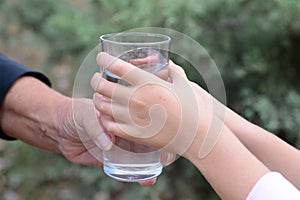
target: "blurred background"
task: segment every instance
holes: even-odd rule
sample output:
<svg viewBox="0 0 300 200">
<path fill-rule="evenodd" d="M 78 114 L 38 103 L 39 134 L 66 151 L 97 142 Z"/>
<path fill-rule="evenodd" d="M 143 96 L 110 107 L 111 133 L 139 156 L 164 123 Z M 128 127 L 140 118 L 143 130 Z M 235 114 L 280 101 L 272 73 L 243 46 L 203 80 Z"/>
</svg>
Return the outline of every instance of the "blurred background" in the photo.
<svg viewBox="0 0 300 200">
<path fill-rule="evenodd" d="M 300 148 L 300 41 L 300 0 L 209 0 L 151 0 L 128 1 L 110 0 L 63 0 L 59 1 L 47 0 L 0 0 L 0 52 L 32 68 L 38 69 L 49 76 L 55 89 L 67 95 L 71 95 L 74 77 L 83 59 L 89 51 L 97 45 L 99 36 L 105 33 L 119 32 L 134 28 L 151 26 L 168 28 L 184 33 L 199 42 L 209 53 L 216 63 L 222 75 L 226 89 L 228 106 L 246 118 L 276 134 L 295 147 Z M 120 183 L 106 177 L 100 169 L 75 165 L 67 161 L 61 156 L 31 147 L 18 141 L 12 142 L 0 141 L 0 200 L 29 200 L 33 199 L 46 200 L 54 199 L 67 200 L 154 199 L 182 199 L 187 200 L 200 199 L 213 200 L 219 198 L 198 171 L 190 164 L 182 158 L 166 168 L 156 184 L 148 189 L 135 184 Z M 173 56 L 174 61 L 183 66 L 189 64 Z M 190 79 L 199 82 L 192 72 L 187 71 Z"/>
</svg>

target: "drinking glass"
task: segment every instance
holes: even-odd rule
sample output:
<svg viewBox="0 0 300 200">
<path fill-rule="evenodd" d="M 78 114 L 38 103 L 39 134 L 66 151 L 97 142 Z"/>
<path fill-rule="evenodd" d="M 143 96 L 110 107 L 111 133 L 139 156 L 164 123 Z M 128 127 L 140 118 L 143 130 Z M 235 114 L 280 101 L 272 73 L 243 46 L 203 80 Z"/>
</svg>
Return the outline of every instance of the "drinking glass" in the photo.
<svg viewBox="0 0 300 200">
<path fill-rule="evenodd" d="M 168 69 L 169 53 L 170 37 L 161 34 L 140 32 L 125 32 L 121 33 L 105 34 L 100 37 L 101 51 L 130 63 L 144 70 L 154 74 L 166 80 L 168 77 Z M 114 136 L 114 146 L 108 151 L 103 151 L 103 158 L 104 172 L 109 176 L 117 180 L 127 182 L 137 182 L 151 179 L 157 177 L 162 171 L 162 165 L 160 162 L 161 152 L 148 146 Z M 103 75 L 107 80 L 121 84 L 128 85 L 124 80 L 100 66 Z"/>
</svg>

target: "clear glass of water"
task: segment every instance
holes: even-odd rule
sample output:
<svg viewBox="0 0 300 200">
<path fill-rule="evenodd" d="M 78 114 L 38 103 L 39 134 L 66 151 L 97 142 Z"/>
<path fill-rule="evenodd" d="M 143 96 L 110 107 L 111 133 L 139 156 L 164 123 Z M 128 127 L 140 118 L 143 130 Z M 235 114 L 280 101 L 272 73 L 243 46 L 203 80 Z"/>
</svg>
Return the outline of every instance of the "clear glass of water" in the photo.
<svg viewBox="0 0 300 200">
<path fill-rule="evenodd" d="M 100 38 L 101 51 L 105 52 L 115 57 L 117 57 L 140 68 L 156 75 L 166 80 L 168 77 L 168 69 L 167 69 L 169 58 L 169 47 L 171 39 L 165 35 L 152 33 L 138 32 L 121 32 L 123 33 L 118 33 L 102 35 Z M 161 152 L 148 146 L 114 136 L 114 146 L 108 151 L 103 151 L 103 158 L 104 172 L 109 176 L 117 180 L 127 182 L 137 182 L 151 179 L 157 177 L 162 171 L 162 165 L 160 161 Z M 103 75 L 107 80 L 121 84 L 128 85 L 127 83 L 114 74 L 100 66 Z"/>
</svg>

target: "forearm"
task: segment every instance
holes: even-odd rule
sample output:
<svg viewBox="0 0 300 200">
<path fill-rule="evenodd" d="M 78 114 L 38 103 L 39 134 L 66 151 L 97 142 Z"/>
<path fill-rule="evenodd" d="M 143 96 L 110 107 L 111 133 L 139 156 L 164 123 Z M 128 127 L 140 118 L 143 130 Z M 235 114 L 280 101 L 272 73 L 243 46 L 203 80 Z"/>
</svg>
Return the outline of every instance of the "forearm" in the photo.
<svg viewBox="0 0 300 200">
<path fill-rule="evenodd" d="M 245 119 L 221 103 L 215 99 L 209 94 L 204 90 L 200 88 L 201 92 L 201 96 L 208 102 L 213 102 L 213 112 L 220 120 L 224 122 L 227 126 L 247 148 L 250 152 L 256 156 L 261 162 L 271 170 L 279 172 L 285 176 L 289 181 L 293 183 L 296 187 L 300 188 L 300 151 L 296 149 L 279 138 L 273 134 L 250 122 Z"/>
<path fill-rule="evenodd" d="M 273 134 L 254 124 L 248 121 L 227 107 L 223 105 L 219 102 L 215 100 L 215 107 L 219 108 L 215 113 L 238 138 L 248 149 L 252 153 L 271 170 L 279 172 L 282 174 L 297 187 L 300 188 L 300 152 L 296 149 L 279 138 Z M 211 96 L 209 97 L 205 91 L 206 98 L 212 98 Z"/>
<path fill-rule="evenodd" d="M 217 143 L 209 154 L 205 158 L 201 159 L 198 157 L 201 144 L 196 142 L 192 145 L 191 149 L 185 157 L 193 163 L 205 177 L 222 199 L 245 199 L 253 187 L 260 178 L 269 171 L 260 161 L 247 150 L 225 125 L 220 131 L 220 136 Z M 221 121 L 213 123 L 222 123 Z"/>
<path fill-rule="evenodd" d="M 19 139 L 29 144 L 37 147 L 55 152 L 59 152 L 58 140 L 59 134 L 58 125 L 59 121 L 58 116 L 58 112 L 61 112 L 67 104 L 63 103 L 71 100 L 54 91 L 40 81 L 32 77 L 25 76 L 18 79 L 12 86 L 6 96 L 1 106 L 0 119 L 1 127 L 8 136 Z M 69 103 L 70 107 L 71 103 Z"/>
<path fill-rule="evenodd" d="M 300 189 L 300 151 L 296 149 L 279 138 L 273 134 L 251 123 L 234 112 L 228 108 L 226 110 L 225 121 L 226 125 L 230 128 L 243 144 L 259 159 L 271 170 L 280 172 L 282 174 L 297 187 Z"/>
</svg>

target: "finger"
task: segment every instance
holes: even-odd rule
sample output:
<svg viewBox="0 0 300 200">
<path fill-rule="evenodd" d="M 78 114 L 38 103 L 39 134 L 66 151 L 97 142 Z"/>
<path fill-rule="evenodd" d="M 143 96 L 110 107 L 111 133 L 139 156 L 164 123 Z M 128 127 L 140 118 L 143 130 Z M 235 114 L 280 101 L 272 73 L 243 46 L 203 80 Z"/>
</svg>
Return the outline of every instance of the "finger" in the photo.
<svg viewBox="0 0 300 200">
<path fill-rule="evenodd" d="M 88 141 L 90 137 L 93 140 L 97 146 L 104 150 L 107 150 L 111 148 L 112 144 L 109 139 L 104 133 L 104 132 L 99 123 L 96 110 L 91 100 L 77 100 L 73 102 L 74 116 L 74 121 L 79 134 L 80 139 L 83 141 Z"/>
<path fill-rule="evenodd" d="M 132 137 L 128 134 L 122 131 L 126 125 L 125 125 L 121 123 L 115 122 L 113 118 L 109 116 L 103 115 L 100 117 L 101 123 L 102 125 L 105 130 L 105 132 L 108 132 L 114 135 L 116 135 L 125 139 L 132 139 Z"/>
<path fill-rule="evenodd" d="M 111 117 L 111 112 L 108 111 L 106 107 L 104 109 L 103 106 L 105 104 L 111 104 L 111 99 L 107 99 L 103 96 L 100 94 L 96 92 L 95 94 L 94 92 L 93 99 L 93 103 L 96 109 L 99 113 L 98 117 L 102 114 L 110 115 Z"/>
<path fill-rule="evenodd" d="M 131 90 L 131 88 L 118 84 L 105 80 L 99 73 L 95 73 L 92 78 L 90 82 L 92 88 L 98 93 L 106 97 L 111 98 L 117 101 L 122 102 L 127 102 L 129 94 Z"/>
<path fill-rule="evenodd" d="M 122 105 L 118 103 L 114 103 L 111 101 L 109 101 L 103 100 L 101 96 L 100 97 L 98 93 L 95 93 L 93 97 L 93 101 L 96 109 L 101 112 L 101 114 L 107 115 L 114 118 L 115 121 L 119 121 L 123 118 L 123 114 L 125 109 Z"/>
<path fill-rule="evenodd" d="M 96 91 L 100 82 L 102 77 L 100 73 L 99 74 L 98 72 L 94 74 L 90 81 L 90 85 L 94 91 Z"/>
<path fill-rule="evenodd" d="M 108 150 L 112 147 L 112 143 L 109 138 L 104 132 L 99 123 L 98 119 L 93 117 L 93 118 L 87 119 L 85 124 L 85 128 L 86 132 L 90 135 L 95 144 L 103 150 L 107 151 Z"/>
<path fill-rule="evenodd" d="M 155 178 L 148 180 L 139 182 L 140 185 L 146 187 L 151 186 L 155 184 L 157 180 L 157 178 Z"/>
<path fill-rule="evenodd" d="M 153 75 L 143 70 L 138 68 L 133 65 L 115 57 L 103 52 L 102 52 L 98 54 L 97 59 L 98 64 L 111 72 L 116 75 L 120 77 L 124 80 L 132 85 L 138 85 L 147 82 L 149 82 L 149 80 L 155 80 L 158 78 Z"/>
<path fill-rule="evenodd" d="M 160 78 L 169 82 L 171 81 L 168 81 L 169 77 L 169 68 L 167 67 L 161 70 L 154 74 L 156 75 L 156 76 Z"/>
<path fill-rule="evenodd" d="M 119 137 L 120 133 L 119 135 L 120 130 L 116 124 L 116 123 L 111 116 L 103 115 L 101 115 L 100 118 L 101 124 L 103 127 L 106 133 L 107 132 L 108 132 L 114 135 L 118 135 Z M 119 134 L 116 134 L 117 133 Z"/>
<path fill-rule="evenodd" d="M 74 163 L 77 164 L 81 164 L 91 166 L 98 168 L 102 168 L 103 167 L 102 158 L 101 159 L 97 158 L 95 158 L 95 156 L 90 153 L 92 152 L 87 151 L 75 157 L 70 158 L 69 160 Z M 100 153 L 101 156 L 102 154 L 102 152 L 98 152 Z"/>
<path fill-rule="evenodd" d="M 94 142 L 94 145 L 92 147 L 88 148 L 85 146 L 87 149 L 87 151 L 83 152 L 75 158 L 77 161 L 81 163 L 86 165 L 90 165 L 96 167 L 102 167 L 103 165 L 102 151 Z"/>
<path fill-rule="evenodd" d="M 138 66 L 143 65 L 149 62 L 147 60 L 146 58 L 140 58 L 138 59 L 134 59 L 130 60 L 130 63 L 138 67 Z"/>
<path fill-rule="evenodd" d="M 163 164 L 161 165 L 167 166 L 174 162 L 176 159 L 176 154 L 171 153 L 163 151 L 161 155 L 160 162 Z"/>
<path fill-rule="evenodd" d="M 164 63 L 168 63 L 167 62 L 163 56 L 159 53 L 155 53 L 154 55 L 150 55 L 150 56 L 144 58 L 134 59 L 130 60 L 130 63 L 140 68 L 147 66 L 147 64 L 150 64 L 150 66 L 157 65 L 158 65 L 158 67 L 162 61 L 160 60 L 164 59 Z M 159 71 L 156 69 L 155 69 L 152 71 L 151 72 L 160 78 L 164 80 L 168 80 L 169 75 L 168 68 L 169 67 L 166 67 L 162 69 L 159 67 Z M 151 66 L 150 69 L 152 68 Z M 147 69 L 146 71 L 148 71 Z"/>
<path fill-rule="evenodd" d="M 101 127 L 105 133 L 106 135 L 114 145 L 115 141 L 115 135 L 112 133 L 107 131 L 104 126 L 102 122 L 101 117 L 105 116 L 103 115 L 100 115 L 98 119 L 99 123 Z M 104 115 L 111 120 L 112 121 L 113 121 L 115 120 L 111 117 L 107 115 Z"/>
<path fill-rule="evenodd" d="M 92 78 L 90 82 L 91 87 L 97 92 L 104 96 L 111 98 L 112 96 L 112 92 L 117 85 L 117 84 L 106 80 L 102 77 L 100 73 L 95 73 Z"/>
<path fill-rule="evenodd" d="M 158 63 L 160 59 L 160 56 L 162 56 L 158 53 L 153 54 L 155 55 L 151 55 L 144 58 L 139 58 L 130 60 L 130 63 L 136 66 L 147 64 L 154 63 Z"/>
</svg>

